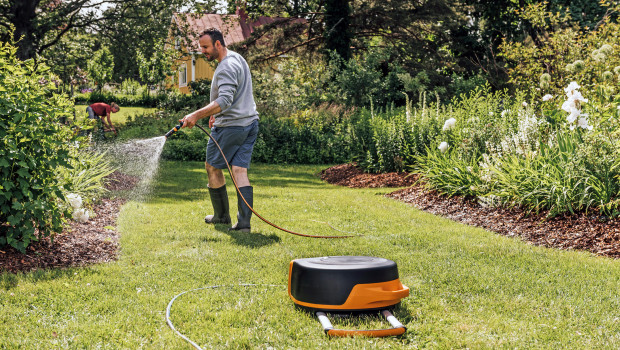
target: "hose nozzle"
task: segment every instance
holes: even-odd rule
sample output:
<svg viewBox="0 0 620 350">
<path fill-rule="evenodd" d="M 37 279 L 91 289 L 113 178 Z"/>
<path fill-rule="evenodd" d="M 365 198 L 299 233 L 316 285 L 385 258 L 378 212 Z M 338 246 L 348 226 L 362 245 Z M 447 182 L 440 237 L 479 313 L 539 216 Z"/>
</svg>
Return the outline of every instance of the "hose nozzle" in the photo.
<svg viewBox="0 0 620 350">
<path fill-rule="evenodd" d="M 182 127 L 183 123 L 184 122 L 180 122 L 179 125 L 175 126 L 174 128 L 169 131 L 164 135 L 166 139 L 170 136 L 176 132 Z"/>
</svg>

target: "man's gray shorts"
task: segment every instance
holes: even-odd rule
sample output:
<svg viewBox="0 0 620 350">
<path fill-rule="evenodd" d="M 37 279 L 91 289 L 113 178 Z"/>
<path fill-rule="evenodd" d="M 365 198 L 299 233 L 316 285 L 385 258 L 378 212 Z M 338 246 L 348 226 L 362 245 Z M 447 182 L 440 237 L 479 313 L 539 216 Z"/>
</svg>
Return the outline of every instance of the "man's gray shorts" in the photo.
<svg viewBox="0 0 620 350">
<path fill-rule="evenodd" d="M 258 120 L 254 120 L 250 125 L 243 127 L 239 126 L 221 127 L 213 127 L 211 130 L 211 136 L 217 141 L 225 155 L 230 165 L 248 169 L 250 165 L 252 152 L 258 133 Z M 219 169 L 223 169 L 227 168 L 225 161 L 213 140 L 209 139 L 206 155 L 206 162 L 212 166 Z"/>
</svg>

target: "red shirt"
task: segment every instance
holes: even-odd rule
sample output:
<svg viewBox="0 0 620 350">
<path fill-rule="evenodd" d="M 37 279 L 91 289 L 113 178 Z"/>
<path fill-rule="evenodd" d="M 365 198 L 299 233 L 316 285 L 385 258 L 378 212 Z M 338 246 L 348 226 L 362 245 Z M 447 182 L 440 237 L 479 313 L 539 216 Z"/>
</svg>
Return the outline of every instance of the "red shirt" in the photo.
<svg viewBox="0 0 620 350">
<path fill-rule="evenodd" d="M 95 114 L 96 115 L 102 117 L 107 116 L 111 111 L 111 106 L 107 104 L 103 103 L 94 103 L 90 105 L 90 106 Z"/>
</svg>

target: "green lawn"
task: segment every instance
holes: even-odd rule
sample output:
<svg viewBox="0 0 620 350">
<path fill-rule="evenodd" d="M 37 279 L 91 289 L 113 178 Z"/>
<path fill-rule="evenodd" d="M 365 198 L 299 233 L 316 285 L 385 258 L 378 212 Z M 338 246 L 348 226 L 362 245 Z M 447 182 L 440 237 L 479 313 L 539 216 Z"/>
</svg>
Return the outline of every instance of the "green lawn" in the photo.
<svg viewBox="0 0 620 350">
<path fill-rule="evenodd" d="M 155 112 L 157 110 L 156 108 L 134 107 L 127 107 L 121 106 L 119 112 L 115 113 L 111 113 L 111 120 L 114 125 L 122 125 L 126 122 L 128 117 L 131 116 L 132 118 L 138 115 Z M 78 118 L 81 117 L 83 118 L 87 116 L 86 109 L 88 105 L 75 105 L 76 115 Z"/>
<path fill-rule="evenodd" d="M 0 276 L 0 348 L 190 349 L 190 345 L 173 333 L 165 323 L 165 310 L 171 298 L 186 290 L 213 285 L 225 287 L 195 291 L 177 298 L 170 315 L 177 329 L 205 348 L 271 348 L 282 349 L 335 348 L 349 349 L 426 348 L 463 348 L 604 349 L 620 348 L 620 262 L 584 253 L 542 248 L 428 214 L 382 196 L 391 189 L 348 189 L 325 184 L 314 176 L 321 166 L 254 165 L 249 174 L 255 188 L 255 208 L 268 219 L 289 229 L 312 234 L 341 234 L 318 221 L 328 222 L 341 230 L 362 233 L 363 237 L 341 240 L 308 239 L 283 233 L 253 218 L 253 234 L 231 233 L 204 224 L 203 218 L 210 210 L 203 163 L 162 162 L 156 188 L 148 200 L 124 205 L 117 224 L 121 235 L 120 259 L 116 262 L 89 267 Z M 379 339 L 352 338 L 328 340 L 315 316 L 296 309 L 286 293 L 289 262 L 293 259 L 331 255 L 371 255 L 396 260 L 402 282 L 412 290 L 394 314 L 409 330 L 403 337 Z M 371 318 L 331 319 L 336 327 L 386 328 L 387 324 Z M 229 186 L 232 211 L 237 206 L 233 188 Z M 281 285 L 241 287 L 239 283 Z"/>
</svg>

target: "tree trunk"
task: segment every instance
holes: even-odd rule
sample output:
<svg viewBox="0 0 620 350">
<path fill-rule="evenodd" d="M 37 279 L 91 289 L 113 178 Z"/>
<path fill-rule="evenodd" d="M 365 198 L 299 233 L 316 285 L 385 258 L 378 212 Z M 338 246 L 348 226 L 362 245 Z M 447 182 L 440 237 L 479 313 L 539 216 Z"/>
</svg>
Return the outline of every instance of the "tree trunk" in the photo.
<svg viewBox="0 0 620 350">
<path fill-rule="evenodd" d="M 36 41 L 34 20 L 36 16 L 36 10 L 41 0 L 13 0 L 10 11 L 12 24 L 15 26 L 14 39 L 17 43 L 17 57 L 22 60 L 26 60 L 36 56 Z"/>
<path fill-rule="evenodd" d="M 350 44 L 351 40 L 349 24 L 350 26 L 350 17 L 349 19 L 350 11 L 349 0 L 327 0 L 325 4 L 325 30 L 324 34 L 325 40 L 325 44 L 327 51 L 335 51 L 345 62 L 351 57 Z"/>
</svg>

